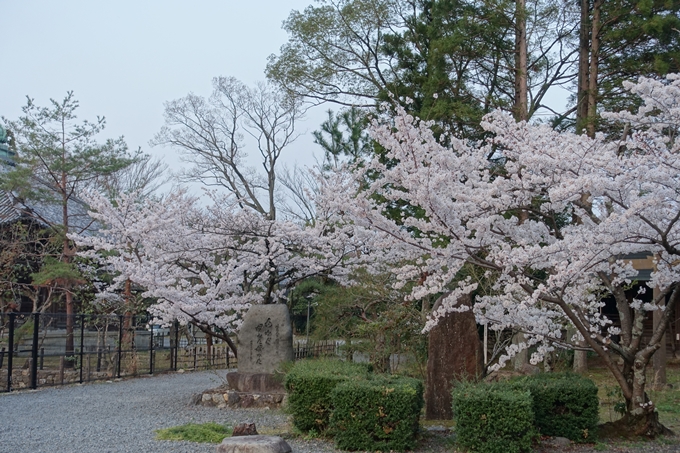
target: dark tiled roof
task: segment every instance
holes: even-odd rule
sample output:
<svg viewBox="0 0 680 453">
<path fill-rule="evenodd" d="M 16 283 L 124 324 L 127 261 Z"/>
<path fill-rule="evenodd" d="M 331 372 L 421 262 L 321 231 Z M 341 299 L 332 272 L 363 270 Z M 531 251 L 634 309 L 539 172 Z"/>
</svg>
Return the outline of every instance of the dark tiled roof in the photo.
<svg viewBox="0 0 680 453">
<path fill-rule="evenodd" d="M 29 202 L 20 202 L 10 193 L 0 190 L 0 225 L 16 221 L 23 217 L 32 219 L 41 224 L 46 226 L 61 225 L 63 222 L 63 213 L 61 204 L 57 202 L 54 203 L 33 201 Z M 92 224 L 92 220 L 87 213 L 89 207 L 81 200 L 73 196 L 68 199 L 69 223 L 69 231 L 81 233 L 85 231 L 94 229 L 98 226 Z M 56 195 L 58 192 L 55 188 L 39 178 L 34 178 L 34 184 L 53 191 Z M 5 170 L 0 163 L 0 178 Z"/>
<path fill-rule="evenodd" d="M 21 217 L 21 213 L 14 204 L 13 199 L 8 193 L 4 191 L 0 191 L 0 224 L 10 223 L 16 221 Z"/>
</svg>

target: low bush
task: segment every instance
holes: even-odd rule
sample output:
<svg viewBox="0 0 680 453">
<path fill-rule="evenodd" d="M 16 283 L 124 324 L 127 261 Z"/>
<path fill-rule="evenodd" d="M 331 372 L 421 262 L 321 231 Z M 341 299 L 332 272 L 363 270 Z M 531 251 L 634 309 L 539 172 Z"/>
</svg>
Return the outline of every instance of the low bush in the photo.
<svg viewBox="0 0 680 453">
<path fill-rule="evenodd" d="M 338 385 L 332 392 L 333 412 L 331 418 L 331 433 L 334 435 L 337 447 L 344 450 L 399 451 L 409 450 L 414 448 L 419 427 L 419 418 L 423 403 L 423 386 L 421 381 L 411 378 L 377 376 L 369 380 L 349 380 Z"/>
<path fill-rule="evenodd" d="M 349 379 L 366 379 L 368 375 L 368 369 L 366 365 L 328 359 L 320 359 L 318 360 L 305 360 L 296 362 L 285 376 L 284 385 L 288 393 L 288 399 L 287 410 L 292 414 L 294 426 L 301 431 L 306 433 L 310 431 L 323 432 L 327 429 L 330 415 L 332 409 L 330 392 L 339 384 Z"/>
<path fill-rule="evenodd" d="M 524 377 L 509 383 L 514 389 L 527 390 L 531 393 L 535 418 L 535 425 L 542 435 L 566 437 L 575 442 L 593 442 L 596 436 L 596 429 L 599 419 L 599 408 L 598 389 L 593 381 L 573 373 L 542 373 L 534 376 Z"/>
<path fill-rule="evenodd" d="M 481 385 L 462 384 L 453 390 L 453 410 L 456 423 L 457 441 L 460 446 L 472 452 L 481 453 L 517 453 L 530 451 L 533 438 L 537 436 L 534 422 L 533 402 L 529 391 L 521 392 L 502 384 L 491 385 L 487 384 Z"/>
</svg>

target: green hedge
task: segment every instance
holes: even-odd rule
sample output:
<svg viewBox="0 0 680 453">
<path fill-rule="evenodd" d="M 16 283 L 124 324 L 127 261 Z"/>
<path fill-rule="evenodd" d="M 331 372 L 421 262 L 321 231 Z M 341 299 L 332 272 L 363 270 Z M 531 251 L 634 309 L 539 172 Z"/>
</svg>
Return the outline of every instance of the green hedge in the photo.
<svg viewBox="0 0 680 453">
<path fill-rule="evenodd" d="M 286 376 L 284 382 L 288 395 L 287 410 L 293 415 L 293 423 L 296 428 L 303 432 L 314 430 L 321 433 L 327 429 L 331 410 L 331 391 L 339 384 L 349 379 L 367 379 L 369 370 L 366 365 L 327 359 L 305 360 L 296 362 Z"/>
<path fill-rule="evenodd" d="M 331 431 L 334 435 L 337 447 L 344 450 L 397 451 L 411 450 L 415 447 L 419 426 L 419 418 L 423 403 L 423 383 L 413 378 L 377 376 L 369 380 L 351 380 L 338 385 L 331 393 L 334 408 L 331 418 Z"/>
<path fill-rule="evenodd" d="M 592 380 L 580 376 L 572 373 L 542 373 L 537 375 L 518 379 L 508 383 L 514 388 L 521 390 L 527 390 L 531 393 L 536 426 L 542 435 L 566 437 L 575 442 L 592 442 L 596 434 L 596 429 L 599 419 L 599 408 L 598 389 Z"/>
<path fill-rule="evenodd" d="M 487 385 L 461 385 L 453 390 L 453 410 L 456 423 L 457 441 L 460 446 L 472 452 L 481 453 L 517 453 L 530 451 L 533 438 L 538 435 L 534 426 L 533 402 L 529 392 L 520 392 L 505 385 Z"/>
</svg>

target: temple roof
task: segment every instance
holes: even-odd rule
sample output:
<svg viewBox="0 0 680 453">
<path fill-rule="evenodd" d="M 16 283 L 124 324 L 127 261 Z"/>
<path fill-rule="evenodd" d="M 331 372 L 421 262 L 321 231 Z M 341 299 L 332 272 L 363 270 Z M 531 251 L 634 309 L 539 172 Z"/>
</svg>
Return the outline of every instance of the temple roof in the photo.
<svg viewBox="0 0 680 453">
<path fill-rule="evenodd" d="M 54 226 L 63 224 L 63 213 L 61 203 L 55 203 L 32 201 L 21 202 L 13 194 L 0 189 L 0 225 L 17 221 L 22 218 L 30 219 L 44 226 Z M 88 205 L 76 197 L 72 197 L 68 200 L 69 220 L 69 231 L 74 232 L 81 232 L 93 229 L 92 219 L 88 216 Z M 33 183 L 37 186 L 51 190 L 57 195 L 58 190 L 40 178 L 32 177 Z M 0 177 L 8 168 L 0 162 Z"/>
</svg>

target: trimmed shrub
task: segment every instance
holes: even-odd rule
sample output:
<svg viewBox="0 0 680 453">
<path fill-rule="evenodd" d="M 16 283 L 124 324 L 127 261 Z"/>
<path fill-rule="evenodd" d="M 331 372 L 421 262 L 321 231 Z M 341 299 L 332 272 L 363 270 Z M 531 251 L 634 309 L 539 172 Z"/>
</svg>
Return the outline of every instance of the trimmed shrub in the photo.
<svg viewBox="0 0 680 453">
<path fill-rule="evenodd" d="M 533 401 L 533 409 L 535 417 L 535 424 L 542 435 L 566 437 L 575 442 L 592 442 L 596 436 L 596 429 L 599 419 L 599 408 L 598 389 L 592 380 L 585 378 L 573 373 L 542 373 L 534 376 L 520 378 L 509 383 L 513 388 L 530 391 Z"/>
<path fill-rule="evenodd" d="M 414 378 L 377 376 L 369 380 L 353 380 L 342 383 L 333 390 L 331 395 L 334 408 L 331 418 L 331 431 L 334 435 L 337 447 L 342 450 L 395 451 L 411 450 L 415 447 L 419 426 L 419 418 L 423 403 L 423 383 Z"/>
<path fill-rule="evenodd" d="M 533 438 L 537 436 L 534 424 L 533 402 L 529 391 L 521 392 L 504 385 L 471 385 L 463 384 L 453 390 L 453 410 L 456 423 L 457 441 L 460 446 L 472 452 L 483 453 L 517 453 L 530 451 Z"/>
<path fill-rule="evenodd" d="M 287 410 L 293 415 L 293 425 L 302 432 L 313 430 L 320 432 L 326 431 L 332 409 L 330 392 L 339 384 L 349 379 L 368 379 L 368 369 L 365 365 L 329 359 L 320 359 L 318 360 L 305 360 L 296 362 L 287 374 L 284 381 L 284 385 L 288 393 Z"/>
</svg>

